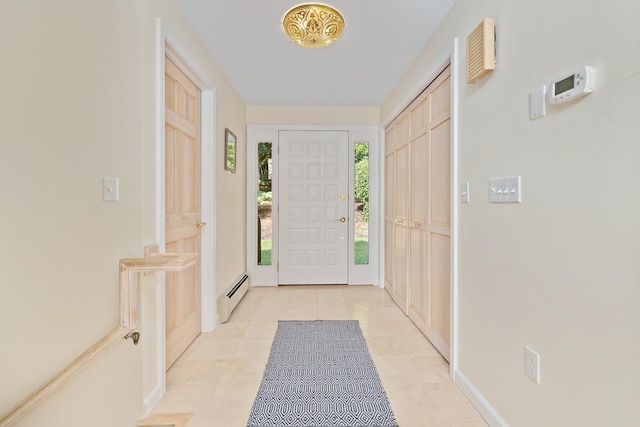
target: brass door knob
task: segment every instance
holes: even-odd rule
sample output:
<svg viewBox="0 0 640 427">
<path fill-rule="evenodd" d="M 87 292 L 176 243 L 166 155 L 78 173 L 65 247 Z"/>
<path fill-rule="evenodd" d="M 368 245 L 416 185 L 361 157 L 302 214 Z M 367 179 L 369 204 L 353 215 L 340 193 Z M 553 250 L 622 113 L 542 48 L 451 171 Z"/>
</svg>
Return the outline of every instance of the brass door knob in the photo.
<svg viewBox="0 0 640 427">
<path fill-rule="evenodd" d="M 206 226 L 206 222 L 202 222 L 201 220 L 198 220 L 195 225 L 198 229 L 203 228 L 201 227 Z"/>
<path fill-rule="evenodd" d="M 339 221 L 341 222 L 345 222 L 346 220 L 347 219 L 343 216 L 344 217 L 340 217 Z"/>
</svg>

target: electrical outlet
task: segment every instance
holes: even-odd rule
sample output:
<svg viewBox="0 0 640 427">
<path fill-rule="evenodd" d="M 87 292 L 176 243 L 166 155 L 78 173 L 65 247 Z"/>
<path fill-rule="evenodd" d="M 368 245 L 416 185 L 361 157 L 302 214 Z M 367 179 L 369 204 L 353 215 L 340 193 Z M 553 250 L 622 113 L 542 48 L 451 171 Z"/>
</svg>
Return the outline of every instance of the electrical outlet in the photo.
<svg viewBox="0 0 640 427">
<path fill-rule="evenodd" d="M 524 367 L 526 375 L 538 384 L 540 384 L 540 355 L 532 349 L 525 345 L 524 350 Z"/>
</svg>

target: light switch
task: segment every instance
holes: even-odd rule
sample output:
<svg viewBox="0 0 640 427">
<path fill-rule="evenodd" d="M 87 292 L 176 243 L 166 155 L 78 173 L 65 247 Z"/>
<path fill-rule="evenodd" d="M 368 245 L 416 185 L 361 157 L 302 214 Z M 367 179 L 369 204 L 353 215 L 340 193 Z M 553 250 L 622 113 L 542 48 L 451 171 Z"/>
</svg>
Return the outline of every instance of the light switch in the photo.
<svg viewBox="0 0 640 427">
<path fill-rule="evenodd" d="M 103 178 L 103 201 L 118 201 L 118 178 Z"/>
<path fill-rule="evenodd" d="M 469 182 L 463 182 L 460 187 L 461 203 L 469 203 L 470 199 L 469 198 Z"/>
<path fill-rule="evenodd" d="M 492 203 L 521 203 L 521 176 L 516 176 L 512 177 L 493 179 L 489 180 L 489 201 Z"/>
<path fill-rule="evenodd" d="M 530 115 L 530 120 L 534 120 L 545 116 L 546 112 L 545 106 L 546 90 L 546 84 L 536 89 L 531 92 L 529 97 Z"/>
</svg>

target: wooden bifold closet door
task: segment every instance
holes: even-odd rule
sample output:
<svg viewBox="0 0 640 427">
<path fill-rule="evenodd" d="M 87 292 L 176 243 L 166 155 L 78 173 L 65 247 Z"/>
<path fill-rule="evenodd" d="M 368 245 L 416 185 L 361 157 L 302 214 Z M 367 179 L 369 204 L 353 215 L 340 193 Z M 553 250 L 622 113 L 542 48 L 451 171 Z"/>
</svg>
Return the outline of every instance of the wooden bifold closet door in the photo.
<svg viewBox="0 0 640 427">
<path fill-rule="evenodd" d="M 386 128 L 385 147 L 385 286 L 394 300 L 448 360 L 450 336 L 450 274 L 451 136 L 450 128 L 451 104 L 450 67 L 448 67 Z"/>
</svg>

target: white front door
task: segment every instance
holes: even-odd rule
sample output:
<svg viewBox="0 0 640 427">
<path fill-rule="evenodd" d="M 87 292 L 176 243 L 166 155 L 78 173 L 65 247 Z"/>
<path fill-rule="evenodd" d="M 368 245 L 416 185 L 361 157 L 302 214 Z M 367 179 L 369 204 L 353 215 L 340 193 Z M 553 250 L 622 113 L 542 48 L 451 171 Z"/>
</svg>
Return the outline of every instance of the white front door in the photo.
<svg viewBox="0 0 640 427">
<path fill-rule="evenodd" d="M 348 266 L 349 258 L 348 231 L 350 210 L 348 172 L 349 134 L 345 131 L 279 131 L 279 227 L 278 284 L 348 284 Z"/>
</svg>

